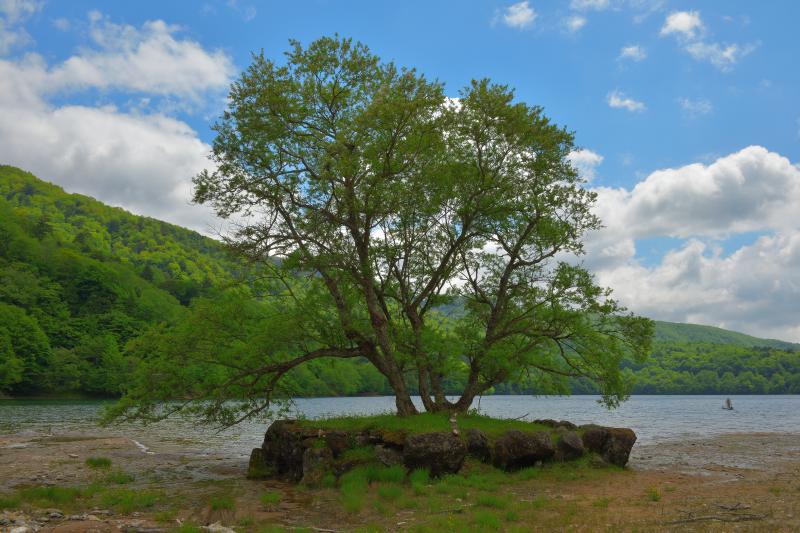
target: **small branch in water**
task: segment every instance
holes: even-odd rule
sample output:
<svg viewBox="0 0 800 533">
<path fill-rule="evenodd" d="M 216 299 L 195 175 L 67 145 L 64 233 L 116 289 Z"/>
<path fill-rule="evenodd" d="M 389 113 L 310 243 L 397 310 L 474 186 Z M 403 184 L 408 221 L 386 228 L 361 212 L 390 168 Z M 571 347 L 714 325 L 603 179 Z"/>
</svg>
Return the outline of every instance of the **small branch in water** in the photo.
<svg viewBox="0 0 800 533">
<path fill-rule="evenodd" d="M 523 415 L 522 416 L 511 419 L 512 420 L 520 420 L 526 418 L 531 413 L 527 413 Z"/>
</svg>

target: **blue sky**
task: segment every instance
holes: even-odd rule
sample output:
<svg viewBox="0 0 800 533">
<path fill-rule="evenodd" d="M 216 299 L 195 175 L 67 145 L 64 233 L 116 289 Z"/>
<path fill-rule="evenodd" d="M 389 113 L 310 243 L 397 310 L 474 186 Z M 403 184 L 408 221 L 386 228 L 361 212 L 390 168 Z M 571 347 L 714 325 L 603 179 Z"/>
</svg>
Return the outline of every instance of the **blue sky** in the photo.
<svg viewBox="0 0 800 533">
<path fill-rule="evenodd" d="M 473 78 L 487 77 L 515 88 L 518 99 L 542 106 L 550 117 L 574 131 L 581 149 L 573 159 L 599 195 L 598 209 L 608 228 L 588 237 L 586 263 L 632 309 L 658 318 L 714 324 L 756 334 L 800 341 L 800 188 L 800 75 L 796 21 L 800 19 L 800 2 L 780 1 L 569 0 L 513 2 L 357 2 L 335 1 L 252 2 L 247 0 L 131 2 L 0 0 L 0 161 L 20 166 L 63 186 L 135 212 L 159 217 L 209 233 L 219 225 L 206 209 L 188 204 L 190 176 L 204 166 L 213 120 L 223 109 L 227 85 L 249 62 L 250 53 L 263 48 L 268 57 L 280 57 L 291 37 L 304 42 L 337 32 L 364 42 L 377 54 L 444 82 L 452 97 Z"/>
</svg>

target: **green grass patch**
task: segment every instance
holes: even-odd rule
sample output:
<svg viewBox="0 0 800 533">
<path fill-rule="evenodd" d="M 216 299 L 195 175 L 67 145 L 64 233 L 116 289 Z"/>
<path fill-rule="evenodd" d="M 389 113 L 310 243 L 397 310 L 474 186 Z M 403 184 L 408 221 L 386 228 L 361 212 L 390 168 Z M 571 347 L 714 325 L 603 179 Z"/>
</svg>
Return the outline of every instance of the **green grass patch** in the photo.
<svg viewBox="0 0 800 533">
<path fill-rule="evenodd" d="M 542 468 L 536 467 L 530 467 L 524 468 L 515 473 L 515 476 L 520 480 L 525 481 L 540 477 L 542 472 Z"/>
<path fill-rule="evenodd" d="M 126 514 L 151 508 L 157 503 L 161 496 L 160 493 L 153 491 L 122 489 L 112 489 L 100 494 L 100 504 L 104 507 L 111 508 L 119 513 Z"/>
<path fill-rule="evenodd" d="M 203 530 L 196 526 L 191 524 L 182 524 L 176 528 L 171 530 L 172 533 L 202 533 Z"/>
<path fill-rule="evenodd" d="M 24 502 L 39 506 L 58 506 L 67 504 L 71 504 L 83 496 L 81 489 L 73 487 L 67 487 L 50 486 L 46 487 L 34 487 L 22 489 L 18 492 L 18 499 Z"/>
<path fill-rule="evenodd" d="M 111 467 L 112 463 L 111 459 L 104 457 L 90 457 L 86 459 L 85 464 L 91 468 L 98 469 L 106 469 Z"/>
<path fill-rule="evenodd" d="M 368 489 L 368 482 L 366 470 L 362 468 L 357 468 L 344 474 L 340 480 L 340 490 L 343 508 L 348 513 L 353 514 L 359 512 L 363 507 Z"/>
<path fill-rule="evenodd" d="M 646 494 L 646 498 L 648 501 L 657 502 L 661 500 L 661 494 L 657 488 L 651 488 L 647 490 Z"/>
<path fill-rule="evenodd" d="M 167 509 L 169 510 L 160 511 L 154 514 L 154 519 L 161 523 L 168 523 L 172 522 L 176 519 L 177 515 L 177 510 L 173 509 Z"/>
<path fill-rule="evenodd" d="M 231 511 L 235 510 L 235 503 L 234 499 L 230 496 L 226 495 L 217 495 L 209 498 L 209 505 L 212 511 L 224 510 Z"/>
<path fill-rule="evenodd" d="M 476 497 L 475 502 L 478 506 L 499 509 L 503 509 L 507 507 L 507 500 L 503 497 L 498 496 L 490 494 L 481 494 Z"/>
<path fill-rule="evenodd" d="M 400 432 L 408 434 L 416 434 L 432 432 L 450 432 L 449 415 L 438 413 L 422 413 L 417 415 L 405 417 L 399 417 L 394 414 L 388 414 L 368 416 L 353 416 L 303 420 L 299 423 L 309 426 L 332 430 L 352 431 L 357 432 L 373 430 L 382 431 Z M 496 436 L 512 429 L 527 431 L 543 430 L 550 432 L 552 428 L 519 420 L 495 418 L 479 415 L 462 415 L 457 418 L 459 428 L 463 431 L 469 429 L 478 429 L 490 436 Z"/>
<path fill-rule="evenodd" d="M 385 500 L 393 501 L 398 499 L 403 493 L 402 489 L 396 485 L 382 485 L 378 487 L 377 493 L 379 497 Z"/>
<path fill-rule="evenodd" d="M 606 509 L 608 508 L 611 501 L 611 498 L 607 497 L 601 497 L 592 501 L 592 506 L 597 508 Z"/>
<path fill-rule="evenodd" d="M 536 509 L 540 509 L 544 508 L 547 504 L 549 499 L 544 495 L 540 495 L 533 498 L 530 504 L 531 508 Z"/>
<path fill-rule="evenodd" d="M 472 515 L 472 522 L 479 530 L 488 531 L 497 531 L 501 529 L 501 523 L 499 517 L 494 513 L 487 510 L 477 510 Z"/>
<path fill-rule="evenodd" d="M 20 503 L 20 498 L 15 495 L 0 495 L 0 510 L 17 508 Z"/>
<path fill-rule="evenodd" d="M 416 469 L 408 474 L 408 479 L 413 491 L 417 495 L 422 495 L 426 493 L 430 479 L 430 473 L 428 469 Z"/>
<path fill-rule="evenodd" d="M 108 474 L 103 478 L 104 482 L 110 484 L 118 484 L 118 485 L 130 483 L 134 481 L 135 477 L 128 473 L 121 471 L 116 471 Z"/>
<path fill-rule="evenodd" d="M 278 490 L 268 490 L 261 494 L 260 499 L 261 504 L 266 507 L 270 508 L 276 506 L 282 499 L 282 493 Z"/>
<path fill-rule="evenodd" d="M 406 473 L 405 468 L 401 465 L 396 465 L 388 467 L 374 464 L 369 464 L 364 467 L 367 474 L 367 478 L 369 482 L 374 482 L 393 483 L 398 484 L 403 483 L 406 477 Z"/>
<path fill-rule="evenodd" d="M 348 449 L 343 452 L 342 457 L 343 461 L 364 462 L 374 460 L 376 457 L 374 446 L 365 446 L 361 447 L 357 447 Z"/>
</svg>

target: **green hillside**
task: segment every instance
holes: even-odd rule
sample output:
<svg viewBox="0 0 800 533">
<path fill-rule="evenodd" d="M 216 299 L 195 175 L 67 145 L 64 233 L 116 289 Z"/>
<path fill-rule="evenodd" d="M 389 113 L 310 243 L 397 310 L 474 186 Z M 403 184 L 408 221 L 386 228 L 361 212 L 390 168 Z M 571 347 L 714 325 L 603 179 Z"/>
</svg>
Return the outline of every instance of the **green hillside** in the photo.
<svg viewBox="0 0 800 533">
<path fill-rule="evenodd" d="M 771 339 L 763 339 L 741 333 L 710 326 L 691 324 L 656 321 L 655 341 L 665 343 L 681 343 L 692 342 L 752 347 L 756 346 L 783 349 L 800 349 L 800 344 Z"/>
<path fill-rule="evenodd" d="M 154 219 L 137 216 L 82 195 L 65 193 L 62 189 L 14 167 L 0 166 L 0 393 L 14 396 L 76 393 L 116 397 L 124 388 L 139 358 L 149 355 L 145 348 L 155 340 L 175 347 L 181 336 L 192 338 L 191 326 L 203 309 L 228 308 L 219 318 L 232 317 L 248 302 L 258 305 L 246 289 L 222 296 L 221 291 L 238 277 L 239 264 L 228 256 L 222 244 L 189 230 Z M 800 393 L 800 344 L 764 339 L 708 326 L 657 322 L 653 354 L 645 364 L 625 363 L 626 371 L 635 384 L 634 393 L 719 393 Z M 389 393 L 385 380 L 372 366 L 359 360 L 319 361 L 297 368 L 290 377 L 297 395 L 341 395 Z M 544 385 L 523 380 L 498 386 L 498 393 L 536 393 L 571 390 L 576 393 L 594 393 L 592 385 L 578 381 Z M 246 344 L 257 350 L 260 336 L 270 325 L 252 324 L 256 336 Z M 453 392 L 461 385 L 450 383 Z"/>
<path fill-rule="evenodd" d="M 229 280 L 232 267 L 221 244 L 189 230 L 113 208 L 85 196 L 66 193 L 61 189 L 14 167 L 0 166 L 0 391 L 21 394 L 73 390 L 96 394 L 118 394 L 129 363 L 121 353 L 126 343 L 154 323 L 174 320 L 193 297 L 210 293 L 214 288 Z"/>
</svg>

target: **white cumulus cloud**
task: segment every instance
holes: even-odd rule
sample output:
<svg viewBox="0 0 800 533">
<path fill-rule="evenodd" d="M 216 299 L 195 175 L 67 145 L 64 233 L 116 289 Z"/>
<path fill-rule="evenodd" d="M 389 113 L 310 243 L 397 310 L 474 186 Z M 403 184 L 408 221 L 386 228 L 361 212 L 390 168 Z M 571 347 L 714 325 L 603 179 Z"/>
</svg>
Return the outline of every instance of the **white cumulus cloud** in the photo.
<svg viewBox="0 0 800 533">
<path fill-rule="evenodd" d="M 18 59 L 0 59 L 0 161 L 28 170 L 71 191 L 90 195 L 110 204 L 206 232 L 217 222 L 210 209 L 191 204 L 191 177 L 209 164 L 207 157 L 210 149 L 185 122 L 163 113 L 141 109 L 125 110 L 110 106 L 95 107 L 53 103 L 54 97 L 89 89 L 138 94 L 157 99 L 171 97 L 199 101 L 210 96 L 219 96 L 230 80 L 232 61 L 223 52 L 206 50 L 199 43 L 180 37 L 178 28 L 161 21 L 150 21 L 139 27 L 114 24 L 95 12 L 90 18 L 90 32 L 95 45 L 51 66 L 38 54 L 28 54 Z"/>
<path fill-rule="evenodd" d="M 625 109 L 631 112 L 642 112 L 646 109 L 646 105 L 642 102 L 629 97 L 616 89 L 607 95 L 607 102 L 610 107 L 615 108 L 620 108 Z"/>
<path fill-rule="evenodd" d="M 720 43 L 707 40 L 703 37 L 706 32 L 706 28 L 702 21 L 698 11 L 678 11 L 668 15 L 660 32 L 661 36 L 675 35 L 683 48 L 690 56 L 696 60 L 710 63 L 722 71 L 729 71 L 740 59 L 754 51 L 758 45 L 753 43 L 742 45 L 735 43 Z"/>
<path fill-rule="evenodd" d="M 604 157 L 596 152 L 585 148 L 581 149 L 575 150 L 569 153 L 568 158 L 570 162 L 578 171 L 581 176 L 588 181 L 592 181 L 596 176 L 596 169 L 603 161 Z"/>
<path fill-rule="evenodd" d="M 663 36 L 675 34 L 688 38 L 693 38 L 703 32 L 704 26 L 698 11 L 677 11 L 669 14 L 666 19 L 659 33 Z"/>
<path fill-rule="evenodd" d="M 510 5 L 504 11 L 502 15 L 502 21 L 507 25 L 514 28 L 522 29 L 531 26 L 538 15 L 534 9 L 530 6 L 529 2 L 526 0 L 521 2 Z"/>
<path fill-rule="evenodd" d="M 636 312 L 659 319 L 711 324 L 762 336 L 800 341 L 800 260 L 800 187 L 800 168 L 785 157 L 759 146 L 751 146 L 720 158 L 708 165 L 699 163 L 655 171 L 631 189 L 597 187 L 598 199 L 595 211 L 604 223 L 604 229 L 588 234 L 586 263 L 597 275 L 600 282 L 613 288 L 617 298 Z M 637 241 L 655 238 L 670 238 L 683 240 L 655 264 L 645 264 L 637 257 Z M 748 235 L 756 235 L 726 255 L 717 243 L 740 239 Z"/>
</svg>

